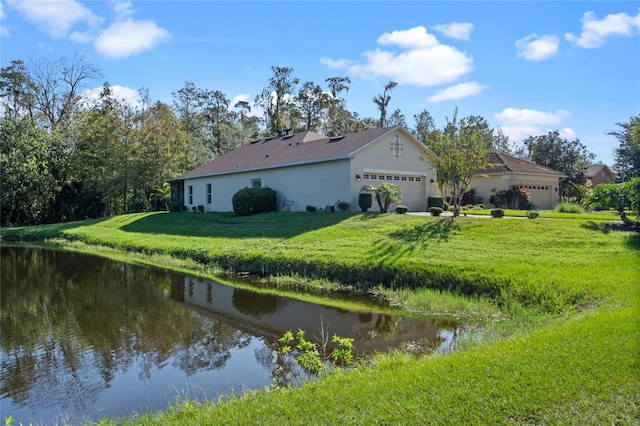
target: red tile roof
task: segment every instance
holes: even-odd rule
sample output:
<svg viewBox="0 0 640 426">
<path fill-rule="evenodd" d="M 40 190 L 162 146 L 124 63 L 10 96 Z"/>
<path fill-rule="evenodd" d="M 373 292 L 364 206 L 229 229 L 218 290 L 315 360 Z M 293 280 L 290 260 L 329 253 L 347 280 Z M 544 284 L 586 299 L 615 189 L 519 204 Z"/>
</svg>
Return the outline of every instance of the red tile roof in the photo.
<svg viewBox="0 0 640 426">
<path fill-rule="evenodd" d="M 503 153 L 489 153 L 489 167 L 476 171 L 476 174 L 498 174 L 514 172 L 553 175 L 560 177 L 566 176 L 563 173 L 553 169 L 539 165 L 530 161 L 519 159 Z"/>
<path fill-rule="evenodd" d="M 293 134 L 287 134 L 275 137 L 256 140 L 241 146 L 183 175 L 179 179 L 255 169 L 267 168 L 342 158 L 346 158 L 355 151 L 396 128 L 379 128 L 345 135 L 341 137 L 330 138 L 310 131 Z"/>
</svg>

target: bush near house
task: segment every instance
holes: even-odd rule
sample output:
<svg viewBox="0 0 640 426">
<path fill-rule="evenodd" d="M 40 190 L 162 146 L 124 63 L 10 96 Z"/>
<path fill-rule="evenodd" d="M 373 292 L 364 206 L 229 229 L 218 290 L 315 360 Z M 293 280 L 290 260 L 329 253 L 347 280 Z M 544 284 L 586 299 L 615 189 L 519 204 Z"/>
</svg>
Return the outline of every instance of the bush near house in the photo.
<svg viewBox="0 0 640 426">
<path fill-rule="evenodd" d="M 235 214 L 239 216 L 245 216 L 262 213 L 276 211 L 277 201 L 277 196 L 276 191 L 268 187 L 260 188 L 250 188 L 246 187 L 235 193 L 232 199 L 232 205 Z"/>
<path fill-rule="evenodd" d="M 443 211 L 443 209 L 439 207 L 431 207 L 430 206 L 429 211 L 432 216 L 436 216 L 436 217 L 441 215 Z"/>
<path fill-rule="evenodd" d="M 503 190 L 492 189 L 491 191 L 492 195 L 488 201 L 497 208 L 507 208 L 525 210 L 531 210 L 535 208 L 535 206 L 530 200 L 530 193 L 529 189 L 519 187 L 513 184 L 509 189 Z"/>
<path fill-rule="evenodd" d="M 444 201 L 443 197 L 435 196 L 430 196 L 428 199 L 428 206 L 429 208 L 434 207 L 436 207 L 444 209 L 444 205 L 445 201 Z"/>
<path fill-rule="evenodd" d="M 500 218 L 504 217 L 504 210 L 499 208 L 495 209 L 492 209 L 491 212 L 491 216 L 495 218 Z"/>
<path fill-rule="evenodd" d="M 408 207 L 407 207 L 403 205 L 397 205 L 395 209 L 395 212 L 398 214 L 404 214 L 408 211 Z"/>
</svg>

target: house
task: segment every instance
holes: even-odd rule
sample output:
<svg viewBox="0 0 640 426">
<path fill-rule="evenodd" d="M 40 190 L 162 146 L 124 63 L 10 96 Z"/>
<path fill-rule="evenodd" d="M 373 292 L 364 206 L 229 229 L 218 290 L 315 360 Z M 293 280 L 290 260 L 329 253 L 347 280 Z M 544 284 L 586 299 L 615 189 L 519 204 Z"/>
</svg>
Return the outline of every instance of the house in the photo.
<svg viewBox="0 0 640 426">
<path fill-rule="evenodd" d="M 171 182 L 173 203 L 178 206 L 186 206 L 189 211 L 200 205 L 208 212 L 233 212 L 232 197 L 237 191 L 246 187 L 269 187 L 277 192 L 278 211 L 305 211 L 308 206 L 325 209 L 334 209 L 338 201 L 347 201 L 352 212 L 360 211 L 357 198 L 364 184 L 376 186 L 383 182 L 395 183 L 403 190 L 402 204 L 407 206 L 410 211 L 425 211 L 427 207 L 427 196 L 436 195 L 436 171 L 425 161 L 420 160 L 425 148 L 414 136 L 401 126 L 380 128 L 334 137 L 328 137 L 309 131 L 297 133 L 286 133 L 250 142 L 191 171 Z M 373 212 L 377 209 L 374 201 Z"/>
<path fill-rule="evenodd" d="M 525 187 L 530 190 L 531 202 L 540 209 L 553 209 L 559 201 L 559 182 L 566 177 L 563 173 L 534 163 L 528 160 L 520 159 L 501 153 L 490 153 L 489 158 L 489 166 L 484 169 L 477 171 L 470 184 L 470 188 L 475 188 L 477 196 L 481 196 L 487 205 L 493 190 L 509 189 L 513 185 L 520 187 Z"/>
<path fill-rule="evenodd" d="M 607 183 L 612 182 L 616 179 L 616 175 L 614 171 L 605 164 L 592 164 L 587 167 L 585 174 L 586 180 L 591 183 L 593 187 L 597 186 L 603 183 Z"/>
</svg>

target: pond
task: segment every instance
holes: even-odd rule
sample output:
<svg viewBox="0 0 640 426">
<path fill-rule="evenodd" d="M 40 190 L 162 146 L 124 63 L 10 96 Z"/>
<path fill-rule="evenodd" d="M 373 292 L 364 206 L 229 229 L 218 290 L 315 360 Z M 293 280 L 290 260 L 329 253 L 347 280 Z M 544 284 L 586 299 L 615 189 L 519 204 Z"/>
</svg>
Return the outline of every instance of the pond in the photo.
<svg viewBox="0 0 640 426">
<path fill-rule="evenodd" d="M 93 421 L 166 408 L 179 397 L 200 401 L 246 390 L 268 388 L 288 364 L 277 357 L 277 340 L 288 330 L 305 329 L 308 340 L 320 336 L 321 325 L 327 334 L 353 338 L 356 355 L 362 356 L 410 342 L 446 351 L 462 330 L 460 325 L 444 320 L 427 321 L 374 312 L 353 312 L 255 292 L 157 268 L 145 267 L 84 254 L 20 247 L 1 247 L 0 363 L 1 409 L 3 418 L 12 415 L 15 424 Z"/>
</svg>

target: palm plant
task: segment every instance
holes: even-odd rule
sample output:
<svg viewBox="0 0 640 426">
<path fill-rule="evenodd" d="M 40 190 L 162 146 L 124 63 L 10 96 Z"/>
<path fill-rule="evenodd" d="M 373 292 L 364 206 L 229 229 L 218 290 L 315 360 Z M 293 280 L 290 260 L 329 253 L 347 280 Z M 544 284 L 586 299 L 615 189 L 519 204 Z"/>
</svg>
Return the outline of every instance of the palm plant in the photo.
<svg viewBox="0 0 640 426">
<path fill-rule="evenodd" d="M 375 196 L 377 202 L 381 213 L 387 213 L 389 206 L 392 202 L 400 202 L 402 199 L 402 190 L 397 185 L 385 182 L 384 182 L 377 186 L 368 185 L 362 187 L 361 192 L 372 192 Z"/>
</svg>

